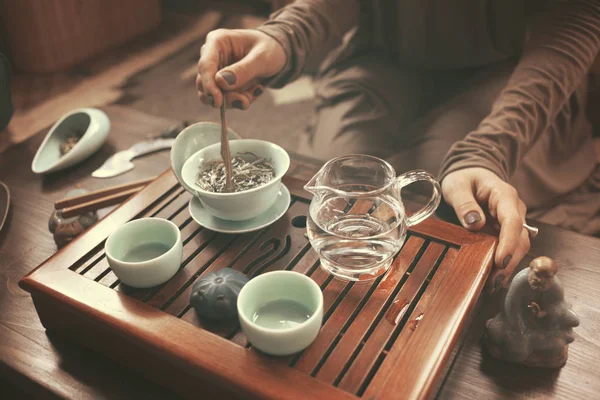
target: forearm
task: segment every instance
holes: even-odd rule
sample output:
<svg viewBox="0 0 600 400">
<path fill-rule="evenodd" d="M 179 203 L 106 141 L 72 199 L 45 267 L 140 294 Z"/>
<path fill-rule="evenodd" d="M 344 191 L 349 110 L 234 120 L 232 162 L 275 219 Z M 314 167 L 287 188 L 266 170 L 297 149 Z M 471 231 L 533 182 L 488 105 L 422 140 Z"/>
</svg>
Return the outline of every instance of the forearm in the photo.
<svg viewBox="0 0 600 400">
<path fill-rule="evenodd" d="M 455 143 L 444 160 L 440 174 L 441 180 L 450 172 L 469 167 L 483 167 L 491 170 L 508 182 L 523 157 L 543 132 L 548 129 L 584 78 L 600 49 L 600 0 L 563 0 L 553 2 L 550 8 L 533 24 L 521 58 L 506 87 L 495 103 L 489 116 L 485 118 L 474 132 L 469 133 L 465 139 Z"/>
<path fill-rule="evenodd" d="M 302 74 L 308 57 L 312 53 L 319 52 L 330 39 L 336 37 L 341 37 L 354 26 L 358 23 L 359 15 L 359 0 L 299 0 L 274 13 L 270 20 L 257 29 L 277 40 L 284 48 L 287 58 L 286 66 L 281 72 L 268 81 L 268 86 L 281 87 L 295 79 Z"/>
</svg>

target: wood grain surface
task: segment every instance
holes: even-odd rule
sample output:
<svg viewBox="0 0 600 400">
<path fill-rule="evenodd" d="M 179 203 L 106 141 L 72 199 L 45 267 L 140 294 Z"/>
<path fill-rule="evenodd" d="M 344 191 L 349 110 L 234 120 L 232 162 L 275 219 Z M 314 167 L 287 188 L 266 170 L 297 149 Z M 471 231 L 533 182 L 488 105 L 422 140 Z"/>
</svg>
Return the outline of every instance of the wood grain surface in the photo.
<svg viewBox="0 0 600 400">
<path fill-rule="evenodd" d="M 270 226 L 256 232 L 240 235 L 220 234 L 201 228 L 186 215 L 191 195 L 182 189 L 169 169 L 158 178 L 24 278 L 19 284 L 31 294 L 44 327 L 102 353 L 187 398 L 192 398 L 204 388 L 217 395 L 280 399 L 384 397 L 391 391 L 404 398 L 419 398 L 430 393 L 441 379 L 454 347 L 477 300 L 491 267 L 495 239 L 486 235 L 474 234 L 464 243 L 455 240 L 463 229 L 439 220 L 428 219 L 410 230 L 409 238 L 419 234 L 421 246 L 404 246 L 392 270 L 393 279 L 378 278 L 370 282 L 344 282 L 329 276 L 323 281 L 316 275 L 324 296 L 324 319 L 322 328 L 314 343 L 301 353 L 290 357 L 274 358 L 256 352 L 246 340 L 236 321 L 218 322 L 198 319 L 189 303 L 192 286 L 203 276 L 223 265 L 219 258 L 229 259 L 228 266 L 251 277 L 274 270 L 294 270 L 312 276 L 319 269 L 302 223 L 293 222 L 300 218 L 306 220 L 311 195 L 295 196 L 286 214 Z M 152 289 L 133 289 L 122 285 L 100 254 L 103 241 L 131 218 L 156 217 L 179 221 L 187 217 L 183 225 L 198 226 L 191 237 L 184 235 L 185 246 L 191 253 L 174 277 L 165 284 Z M 381 214 L 370 201 L 358 201 L 345 204 L 351 212 Z M 384 306 L 379 309 L 363 307 L 373 295 L 390 294 Z M 352 388 L 338 386 L 350 368 L 366 366 L 362 373 L 349 378 Z M 413 379 L 391 379 L 392 370 L 409 369 L 414 375 Z M 304 183 L 288 175 L 283 182 L 295 189 Z M 457 258 L 451 253 L 449 266 L 445 258 L 447 251 L 460 248 Z M 428 325 L 420 320 L 431 322 L 438 332 L 430 335 Z M 312 260 L 312 268 L 300 262 L 305 256 Z M 192 240 L 194 235 L 205 236 L 200 244 Z M 359 355 L 366 359 L 367 363 L 354 364 Z M 418 354 L 411 354 L 409 349 L 421 348 Z M 361 335 L 354 329 L 355 324 L 362 327 Z M 291 169 L 292 174 L 298 162 L 294 159 Z M 395 271 L 396 267 L 405 272 L 399 276 Z M 445 278 L 435 278 L 439 270 Z M 355 331 L 354 336 L 347 336 L 346 331 Z M 81 266 L 93 258 L 92 265 Z M 411 312 L 419 306 L 419 315 Z M 370 335 L 374 330 L 384 334 Z"/>
<path fill-rule="evenodd" d="M 210 11 L 200 16 L 188 17 L 175 14 L 167 15 L 166 22 L 157 32 L 115 50 L 82 67 L 83 71 L 73 71 L 42 75 L 19 74 L 15 76 L 13 85 L 15 113 L 9 125 L 0 137 L 0 153 L 12 145 L 20 143 L 33 135 L 41 129 L 50 125 L 68 112 L 84 105 L 88 107 L 98 107 L 117 102 L 124 94 L 124 87 L 129 78 L 187 46 L 199 41 L 211 30 L 217 26 L 223 14 L 217 11 Z"/>
<path fill-rule="evenodd" d="M 18 390 L 35 397 L 52 398 L 174 398 L 173 393 L 108 359 L 105 355 L 95 353 L 61 336 L 45 332 L 29 295 L 17 286 L 19 280 L 57 250 L 46 227 L 55 200 L 62 198 L 76 185 L 92 190 L 158 174 L 168 166 L 168 153 L 160 153 L 136 160 L 136 168 L 124 175 L 107 181 L 91 178 L 89 174 L 113 152 L 127 147 L 151 132 L 159 132 L 177 122 L 132 111 L 123 107 L 107 107 L 106 111 L 114 124 L 109 141 L 100 152 L 84 163 L 58 175 L 41 178 L 30 173 L 30 162 L 43 137 L 41 133 L 0 157 L 0 179 L 10 187 L 13 198 L 7 224 L 0 234 L 0 277 L 3 289 L 0 294 L 0 379 L 10 383 L 10 391 Z M 438 394 L 439 398 L 594 398 L 600 391 L 597 362 L 600 357 L 600 342 L 596 334 L 600 328 L 600 312 L 597 300 L 600 293 L 600 240 L 577 234 L 538 223 L 540 234 L 533 242 L 531 251 L 521 266 L 537 255 L 547 255 L 559 262 L 559 276 L 565 286 L 565 296 L 582 319 L 581 326 L 575 329 L 576 339 L 570 347 L 570 359 L 561 371 L 538 371 L 501 362 L 482 355 L 479 342 L 485 320 L 497 312 L 505 293 L 484 297 L 478 314 L 467 330 L 467 335 Z M 203 234 L 181 215 L 177 221 L 184 236 L 198 245 L 216 238 Z M 318 164 L 296 156 L 300 162 L 294 172 L 301 179 L 310 178 Z M 100 276 L 107 269 L 93 258 L 83 262 L 77 271 Z M 328 382 L 336 373 L 336 368 L 326 362 L 320 368 L 316 378 Z M 364 306 L 376 311 L 390 295 L 371 296 Z M 295 267 L 309 272 L 316 260 L 305 256 Z M 184 319 L 193 321 L 193 314 L 185 312 L 185 308 L 172 302 L 172 312 L 183 312 Z M 369 322 L 365 321 L 346 331 L 350 335 L 359 335 Z M 323 285 L 328 277 L 317 269 L 310 275 Z M 240 249 L 247 247 L 253 238 L 241 236 L 236 242 Z M 232 261 L 221 254 L 212 264 L 223 267 Z M 109 289 L 116 281 L 106 273 L 103 277 L 110 293 L 119 293 Z M 157 294 L 155 306 L 163 307 L 168 299 Z M 242 347 L 246 345 L 244 338 L 238 335 L 230 339 Z M 339 350 L 331 355 L 342 360 L 349 354 Z M 193 260 L 196 255 L 189 245 L 186 259 Z M 420 311 L 415 307 L 410 318 L 418 317 Z M 406 244 L 418 247 L 418 237 Z M 428 319 L 421 319 L 418 324 L 425 324 Z M 349 385 L 343 379 L 339 386 Z"/>
</svg>

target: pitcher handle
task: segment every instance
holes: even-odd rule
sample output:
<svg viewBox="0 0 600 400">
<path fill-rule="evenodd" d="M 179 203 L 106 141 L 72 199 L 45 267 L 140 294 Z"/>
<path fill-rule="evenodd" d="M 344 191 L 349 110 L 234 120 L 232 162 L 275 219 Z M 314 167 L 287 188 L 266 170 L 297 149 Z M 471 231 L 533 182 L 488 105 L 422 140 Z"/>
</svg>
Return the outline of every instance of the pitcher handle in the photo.
<svg viewBox="0 0 600 400">
<path fill-rule="evenodd" d="M 414 170 L 401 175 L 396 178 L 396 183 L 399 191 L 406 186 L 418 181 L 426 181 L 431 183 L 433 187 L 433 193 L 427 205 L 420 210 L 409 217 L 407 217 L 407 226 L 412 226 L 417 224 L 429 217 L 435 212 L 441 201 L 441 189 L 439 184 L 431 174 L 422 170 Z"/>
</svg>

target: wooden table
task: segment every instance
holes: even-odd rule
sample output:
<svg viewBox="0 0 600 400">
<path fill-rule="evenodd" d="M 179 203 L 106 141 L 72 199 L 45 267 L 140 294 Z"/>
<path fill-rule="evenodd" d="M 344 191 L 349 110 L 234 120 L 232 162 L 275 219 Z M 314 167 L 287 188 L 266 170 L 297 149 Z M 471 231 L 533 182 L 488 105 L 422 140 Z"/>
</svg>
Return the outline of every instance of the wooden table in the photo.
<svg viewBox="0 0 600 400">
<path fill-rule="evenodd" d="M 46 225 L 55 200 L 77 185 L 91 190 L 158 174 L 169 166 L 168 151 L 134 161 L 137 166 L 133 171 L 110 180 L 91 179 L 90 173 L 110 155 L 149 135 L 154 135 L 177 122 L 136 112 L 123 107 L 107 107 L 113 126 L 108 144 L 100 152 L 80 166 L 56 175 L 44 178 L 36 177 L 30 170 L 30 163 L 44 133 L 0 155 L 0 177 L 11 189 L 12 209 L 6 226 L 0 234 L 0 273 L 2 288 L 0 292 L 0 393 L 16 396 L 83 398 L 173 398 L 172 394 L 98 355 L 44 330 L 28 294 L 16 286 L 19 279 L 55 252 L 56 248 Z M 482 357 L 479 343 L 485 320 L 498 311 L 504 294 L 483 297 L 481 309 L 468 330 L 464 341 L 439 394 L 439 398 L 489 398 L 520 397 L 593 398 L 600 390 L 598 359 L 600 359 L 600 308 L 597 299 L 600 294 L 600 240 L 583 236 L 546 225 L 540 225 L 540 233 L 523 265 L 536 256 L 546 255 L 554 258 L 561 267 L 559 275 L 564 285 L 567 299 L 581 318 L 583 324 L 575 330 L 577 340 L 571 345 L 569 363 L 561 371 L 537 371 Z M 296 157 L 292 174 L 303 179 L 310 177 L 318 164 Z"/>
</svg>

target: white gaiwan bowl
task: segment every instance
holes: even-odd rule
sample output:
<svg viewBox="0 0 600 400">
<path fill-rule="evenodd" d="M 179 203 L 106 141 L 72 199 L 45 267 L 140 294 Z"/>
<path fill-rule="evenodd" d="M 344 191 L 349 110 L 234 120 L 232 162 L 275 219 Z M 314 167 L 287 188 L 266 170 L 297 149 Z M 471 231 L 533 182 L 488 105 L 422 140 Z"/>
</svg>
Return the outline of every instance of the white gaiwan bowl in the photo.
<svg viewBox="0 0 600 400">
<path fill-rule="evenodd" d="M 182 168 L 186 161 L 196 152 L 208 146 L 216 143 L 220 143 L 221 131 L 221 125 L 213 122 L 200 122 L 187 127 L 177 135 L 172 147 L 170 155 L 172 169 L 179 183 L 190 193 L 194 194 L 194 190 L 184 182 L 181 174 Z M 230 140 L 239 139 L 239 135 L 232 130 L 228 128 L 228 136 Z"/>
<path fill-rule="evenodd" d="M 233 158 L 241 153 L 249 152 L 270 162 L 275 169 L 275 176 L 273 180 L 266 184 L 246 191 L 230 193 L 216 193 L 203 190 L 196 183 L 199 168 L 205 161 L 221 160 L 220 151 L 221 147 L 220 143 L 209 146 L 193 154 L 185 163 L 182 169 L 182 177 L 184 181 L 198 198 L 206 210 L 216 217 L 224 220 L 237 221 L 247 220 L 256 217 L 269 209 L 277 199 L 281 184 L 281 180 L 289 168 L 290 160 L 288 153 L 281 147 L 270 142 L 251 139 L 230 140 L 230 150 Z"/>
<path fill-rule="evenodd" d="M 82 161 L 100 149 L 106 140 L 110 129 L 110 121 L 107 115 L 101 110 L 92 108 L 81 108 L 73 111 L 65 115 L 55 123 L 48 133 L 37 151 L 32 163 L 32 171 L 37 174 L 45 174 L 65 169 Z M 63 156 L 60 152 L 60 145 L 74 132 L 83 132 L 82 136 L 72 149 Z"/>
</svg>

